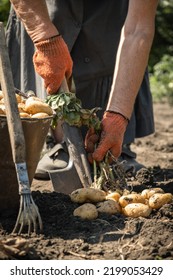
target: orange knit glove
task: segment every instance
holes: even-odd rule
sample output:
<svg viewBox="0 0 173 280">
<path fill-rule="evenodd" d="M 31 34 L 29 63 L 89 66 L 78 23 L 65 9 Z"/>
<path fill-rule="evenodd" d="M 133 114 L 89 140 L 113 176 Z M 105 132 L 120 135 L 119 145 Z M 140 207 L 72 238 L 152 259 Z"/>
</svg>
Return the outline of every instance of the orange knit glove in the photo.
<svg viewBox="0 0 173 280">
<path fill-rule="evenodd" d="M 68 81 L 72 73 L 72 69 L 73 63 L 67 46 L 62 37 L 59 35 L 60 36 L 53 37 L 44 41 L 39 42 L 35 44 L 36 48 L 36 52 L 34 54 L 33 59 L 35 70 L 44 80 L 44 84 L 48 94 L 52 94 L 56 93 L 60 86 L 65 76 Z"/>
<path fill-rule="evenodd" d="M 95 132 L 94 128 L 90 128 L 87 132 L 85 139 L 85 148 L 88 154 L 87 154 L 89 162 L 92 164 L 93 162 L 92 153 L 93 153 L 95 149 L 95 145 L 98 143 L 99 139 L 99 135 L 95 133 Z"/>
<path fill-rule="evenodd" d="M 102 130 L 99 144 L 95 151 L 94 150 L 94 146 L 97 141 L 98 141 L 98 137 L 95 133 L 93 129 L 90 129 L 87 133 L 85 140 L 85 144 L 87 152 L 92 153 L 92 158 L 97 161 L 102 161 L 104 157 L 108 151 L 109 150 L 115 158 L 119 157 L 121 153 L 123 140 L 125 131 L 128 123 L 128 120 L 120 114 L 116 113 L 109 112 L 105 112 L 101 123 Z M 91 154 L 90 155 L 89 153 L 88 158 L 91 163 Z"/>
</svg>

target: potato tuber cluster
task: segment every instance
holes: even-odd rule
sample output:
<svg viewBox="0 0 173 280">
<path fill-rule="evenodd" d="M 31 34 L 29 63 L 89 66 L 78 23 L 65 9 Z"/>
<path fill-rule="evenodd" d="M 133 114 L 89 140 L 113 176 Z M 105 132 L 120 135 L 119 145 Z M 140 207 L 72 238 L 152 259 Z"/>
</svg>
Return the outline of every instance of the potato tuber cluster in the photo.
<svg viewBox="0 0 173 280">
<path fill-rule="evenodd" d="M 46 103 L 42 100 L 37 97 L 33 96 L 31 96 L 26 99 L 21 96 L 17 94 L 16 93 L 16 97 L 19 113 L 20 117 L 23 118 L 45 118 L 53 115 L 53 111 L 51 107 Z M 4 92 L 0 91 L 0 115 L 6 115 L 6 111 L 3 93 Z"/>
<path fill-rule="evenodd" d="M 81 218 L 82 219 L 86 219 L 90 220 L 98 218 L 99 213 L 105 213 L 111 215 L 119 213 L 123 214 L 126 216 L 134 218 L 141 217 L 148 217 L 154 209 L 159 209 L 165 204 L 171 203 L 173 200 L 173 195 L 170 193 L 164 193 L 163 189 L 159 188 L 152 188 L 143 190 L 141 193 L 134 193 L 136 192 L 129 193 L 126 189 L 122 195 L 117 192 L 111 192 L 107 193 L 103 190 L 97 189 L 91 187 L 89 188 L 81 188 L 74 191 L 70 195 L 71 201 L 75 203 L 82 204 L 74 210 L 73 215 Z"/>
</svg>

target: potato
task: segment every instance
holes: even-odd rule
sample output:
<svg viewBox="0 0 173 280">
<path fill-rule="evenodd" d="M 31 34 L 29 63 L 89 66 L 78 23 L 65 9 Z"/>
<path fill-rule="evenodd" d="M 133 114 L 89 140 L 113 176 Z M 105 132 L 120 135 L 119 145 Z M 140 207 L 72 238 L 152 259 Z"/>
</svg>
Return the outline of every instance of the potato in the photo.
<svg viewBox="0 0 173 280">
<path fill-rule="evenodd" d="M 17 103 L 21 103 L 23 99 L 22 98 L 20 95 L 16 94 L 15 93 Z M 4 97 L 2 93 L 1 92 L 0 97 L 1 100 L 4 104 Z"/>
<path fill-rule="evenodd" d="M 0 100 L 1 104 L 5 105 L 5 101 L 4 98 L 1 98 Z"/>
<path fill-rule="evenodd" d="M 17 102 L 17 103 L 21 103 L 22 101 L 22 97 L 20 95 L 16 94 L 15 94 Z"/>
<path fill-rule="evenodd" d="M 0 114 L 2 115 L 6 115 L 5 108 L 6 107 L 2 104 L 0 104 Z"/>
<path fill-rule="evenodd" d="M 46 113 L 37 113 L 33 115 L 32 114 L 31 118 L 42 118 L 51 117 Z"/>
<path fill-rule="evenodd" d="M 158 209 L 161 208 L 164 204 L 171 203 L 173 199 L 173 195 L 170 193 L 156 193 L 152 195 L 149 199 L 149 206 L 154 209 Z"/>
<path fill-rule="evenodd" d="M 103 201 L 106 199 L 106 192 L 102 190 L 99 189 L 89 188 L 87 190 L 87 197 L 89 201 L 95 203 Z"/>
<path fill-rule="evenodd" d="M 148 196 L 150 192 L 150 189 L 144 189 L 141 193 L 142 196 L 146 199 L 148 199 Z"/>
<path fill-rule="evenodd" d="M 73 215 L 76 216 L 80 217 L 82 219 L 86 219 L 90 220 L 95 219 L 98 217 L 98 212 L 95 205 L 94 205 L 90 203 L 85 203 L 74 210 Z"/>
<path fill-rule="evenodd" d="M 107 200 L 103 202 L 98 203 L 97 206 L 97 211 L 101 213 L 106 213 L 111 215 L 114 214 L 119 213 L 121 212 L 121 208 L 118 202 L 114 200 L 110 199 L 111 200 Z"/>
<path fill-rule="evenodd" d="M 149 205 L 149 200 L 147 199 L 145 199 L 145 203 L 143 204 Z"/>
<path fill-rule="evenodd" d="M 127 195 L 131 193 L 128 189 L 124 189 L 122 195 Z"/>
<path fill-rule="evenodd" d="M 36 97 L 30 96 L 32 97 L 30 97 L 26 100 L 25 107 L 26 112 L 33 115 L 33 114 L 40 113 L 47 113 L 48 115 L 52 115 L 53 113 L 53 111 L 51 107 L 40 99 Z"/>
<path fill-rule="evenodd" d="M 98 189 L 90 188 L 81 188 L 74 191 L 70 194 L 71 200 L 76 203 L 93 202 L 100 202 L 105 200 L 106 198 L 106 193 L 103 191 Z"/>
<path fill-rule="evenodd" d="M 149 199 L 153 194 L 158 193 L 164 193 L 163 189 L 159 188 L 151 188 L 149 189 L 144 189 L 141 193 L 141 194 L 145 199 Z"/>
<path fill-rule="evenodd" d="M 112 199 L 116 201 L 119 201 L 119 198 L 122 196 L 117 192 L 113 192 L 108 194 L 107 193 L 106 199 Z"/>
<path fill-rule="evenodd" d="M 19 114 L 21 118 L 31 118 L 31 117 L 28 113 L 24 112 L 20 112 Z"/>
<path fill-rule="evenodd" d="M 150 214 L 152 210 L 153 209 L 149 207 L 149 206 L 142 203 L 133 203 L 126 205 L 122 210 L 123 214 L 129 217 L 135 217 L 133 218 L 140 217 L 148 217 Z"/>
<path fill-rule="evenodd" d="M 144 203 L 145 205 L 145 201 L 144 196 L 143 198 L 140 194 L 134 193 L 133 194 L 129 194 L 121 196 L 119 200 L 120 205 L 123 207 L 124 207 L 129 204 L 134 203 Z"/>
<path fill-rule="evenodd" d="M 31 96 L 27 98 L 26 101 L 29 102 L 35 101 L 39 101 L 43 102 L 39 97 L 35 96 Z"/>
<path fill-rule="evenodd" d="M 22 103 L 18 103 L 18 108 L 19 112 L 25 112 L 25 104 L 21 102 Z"/>
<path fill-rule="evenodd" d="M 3 94 L 1 90 L 0 91 L 0 101 L 3 97 Z"/>
</svg>

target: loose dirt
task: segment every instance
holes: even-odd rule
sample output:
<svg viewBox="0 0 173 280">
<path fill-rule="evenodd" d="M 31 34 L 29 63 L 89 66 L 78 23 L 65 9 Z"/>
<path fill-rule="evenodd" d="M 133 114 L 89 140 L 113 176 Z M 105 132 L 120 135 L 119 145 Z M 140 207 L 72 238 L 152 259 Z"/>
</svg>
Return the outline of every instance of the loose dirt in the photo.
<svg viewBox="0 0 173 280">
<path fill-rule="evenodd" d="M 98 259 L 108 260 L 112 259 L 119 260 L 146 260 L 173 259 L 173 204 L 167 204 L 158 210 L 154 210 L 148 218 L 128 218 L 120 214 L 110 216 L 105 214 L 100 214 L 96 220 L 89 221 L 85 221 L 73 216 L 73 211 L 78 205 L 71 202 L 70 197 L 61 193 L 53 192 L 51 182 L 34 180 L 32 186 L 32 194 L 35 202 L 39 208 L 43 223 L 44 228 L 41 234 L 33 234 L 29 237 L 25 234 L 19 237 L 10 235 L 16 220 L 17 213 L 5 213 L 0 216 L 0 259 L 38 259 L 42 260 L 61 259 L 72 260 L 76 259 L 81 260 L 89 259 L 90 260 Z M 155 124 L 155 133 L 147 137 L 135 141 L 132 148 L 138 155 L 137 160 L 146 166 L 147 169 L 143 170 L 137 174 L 135 178 L 129 178 L 128 183 L 134 190 L 140 192 L 142 189 L 150 187 L 161 187 L 164 191 L 173 193 L 173 108 L 166 103 L 160 104 L 161 103 L 154 104 Z"/>
</svg>

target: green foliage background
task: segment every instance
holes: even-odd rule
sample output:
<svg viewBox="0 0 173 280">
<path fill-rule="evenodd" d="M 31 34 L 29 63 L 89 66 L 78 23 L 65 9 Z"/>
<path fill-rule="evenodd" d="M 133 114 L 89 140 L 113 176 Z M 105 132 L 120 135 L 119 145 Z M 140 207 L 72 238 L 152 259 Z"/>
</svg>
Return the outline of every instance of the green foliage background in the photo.
<svg viewBox="0 0 173 280">
<path fill-rule="evenodd" d="M 10 1 L 6 0 L 0 0 L 0 20 L 2 23 L 3 21 L 5 25 L 6 23 L 8 18 L 10 6 Z"/>
<path fill-rule="evenodd" d="M 156 16 L 156 29 L 155 36 L 153 44 L 150 55 L 149 64 L 150 81 L 152 94 L 153 94 L 154 100 L 160 100 L 166 97 L 171 104 L 173 104 L 173 0 L 160 0 Z M 5 26 L 7 21 L 9 13 L 10 5 L 10 1 L 6 0 L 0 0 L 0 21 L 4 21 Z"/>
<path fill-rule="evenodd" d="M 150 66 L 150 72 L 152 72 L 153 68 L 154 65 L 160 61 L 162 57 L 166 54 L 172 56 L 173 54 L 173 0 L 160 0 L 156 16 L 156 28 L 154 40 L 150 56 L 150 63 L 149 68 Z"/>
<path fill-rule="evenodd" d="M 159 5 L 157 10 L 156 21 L 156 29 L 155 36 L 153 44 L 150 55 L 149 65 L 150 79 L 151 90 L 153 97 L 155 101 L 159 100 L 160 101 L 165 99 L 173 106 L 173 0 L 160 0 Z"/>
</svg>

